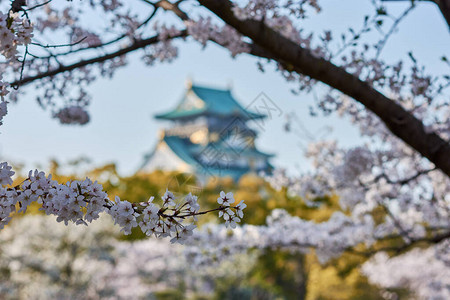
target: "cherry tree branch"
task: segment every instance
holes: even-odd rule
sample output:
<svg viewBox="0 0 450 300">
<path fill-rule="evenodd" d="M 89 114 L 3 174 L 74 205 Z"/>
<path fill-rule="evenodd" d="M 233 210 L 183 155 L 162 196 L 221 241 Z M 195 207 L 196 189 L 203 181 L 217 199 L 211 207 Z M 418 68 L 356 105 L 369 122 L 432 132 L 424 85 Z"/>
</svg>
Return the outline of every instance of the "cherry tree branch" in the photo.
<svg viewBox="0 0 450 300">
<path fill-rule="evenodd" d="M 127 34 L 123 34 L 118 36 L 117 37 L 106 42 L 100 44 L 92 45 L 85 47 L 72 50 L 65 52 L 54 54 L 51 55 L 46 57 L 42 57 L 42 59 L 50 58 L 54 58 L 59 56 L 63 56 L 70 55 L 74 53 L 90 50 L 102 48 L 106 46 L 111 45 L 118 42 L 122 40 L 128 36 Z M 151 14 L 142 22 L 135 29 L 139 29 L 146 25 L 152 20 L 155 15 L 157 11 L 158 6 L 154 5 L 155 7 Z"/>
<path fill-rule="evenodd" d="M 364 253 L 368 256 L 370 256 L 381 251 L 395 252 L 393 253 L 398 254 L 399 254 L 415 246 L 419 243 L 437 244 L 449 238 L 450 238 L 450 231 L 447 231 L 442 233 L 434 235 L 430 237 L 427 237 L 412 239 L 408 242 L 402 245 L 398 246 L 390 246 L 374 249 Z"/>
<path fill-rule="evenodd" d="M 435 0 L 432 2 L 435 2 L 438 6 L 450 29 L 450 0 Z"/>
<path fill-rule="evenodd" d="M 367 186 L 369 184 L 375 183 L 379 181 L 381 178 L 385 179 L 388 184 L 397 185 L 404 185 L 408 184 L 412 181 L 415 180 L 421 176 L 429 173 L 436 170 L 436 168 L 432 168 L 430 169 L 422 170 L 411 176 L 406 178 L 396 180 L 392 180 L 387 174 L 383 173 L 377 176 L 370 182 L 361 183 L 363 187 L 364 186 Z"/>
<path fill-rule="evenodd" d="M 50 3 L 51 2 L 53 1 L 51 0 L 47 0 L 49 1 L 46 1 L 42 3 L 36 5 L 32 7 L 25 9 L 25 11 L 30 11 L 39 7 L 44 6 Z"/>
<path fill-rule="evenodd" d="M 11 83 L 12 86 L 19 86 L 27 84 L 47 77 L 51 77 L 63 72 L 70 71 L 89 65 L 99 63 L 116 58 L 134 51 L 140 49 L 144 48 L 150 45 L 160 42 L 160 35 L 155 35 L 155 36 L 145 39 L 135 41 L 129 46 L 113 52 L 100 56 L 85 60 L 82 60 L 76 63 L 68 65 L 62 65 L 57 68 L 32 76 L 25 77 L 19 80 L 17 80 Z M 179 34 L 167 37 L 169 39 L 183 38 L 187 36 L 187 32 L 184 30 L 179 33 Z"/>
<path fill-rule="evenodd" d="M 283 36 L 269 27 L 263 22 L 252 20 L 240 20 L 233 14 L 231 1 L 221 0 L 199 0 L 197 1 L 239 32 L 253 40 L 253 42 L 271 54 L 275 60 L 291 64 L 296 71 L 322 82 L 353 98 L 375 114 L 381 119 L 391 132 L 432 162 L 447 175 L 450 176 L 450 144 L 434 132 L 427 132 L 422 122 L 393 100 L 385 96 L 370 85 L 327 60 L 314 56 L 310 50 L 304 48 Z"/>
</svg>

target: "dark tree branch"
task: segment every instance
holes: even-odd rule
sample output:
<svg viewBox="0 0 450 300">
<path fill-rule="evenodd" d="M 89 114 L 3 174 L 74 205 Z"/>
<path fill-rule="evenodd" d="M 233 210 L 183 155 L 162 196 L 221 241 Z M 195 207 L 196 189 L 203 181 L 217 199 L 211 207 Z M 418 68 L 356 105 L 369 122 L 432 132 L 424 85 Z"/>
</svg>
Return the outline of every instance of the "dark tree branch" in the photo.
<svg viewBox="0 0 450 300">
<path fill-rule="evenodd" d="M 382 173 L 376 177 L 375 177 L 373 181 L 362 184 L 363 186 L 367 186 L 368 184 L 372 184 L 378 182 L 381 178 L 385 179 L 388 184 L 398 185 L 405 185 L 416 179 L 421 176 L 429 173 L 436 170 L 436 168 L 430 168 L 432 169 L 428 169 L 419 171 L 414 175 L 410 177 L 402 179 L 394 180 L 390 179 L 388 175 L 384 173 Z"/>
<path fill-rule="evenodd" d="M 415 246 L 419 243 L 436 244 L 437 244 L 445 240 L 450 238 L 450 231 L 449 231 L 434 235 L 431 237 L 425 237 L 421 238 L 413 239 L 406 243 L 400 246 L 391 246 L 374 249 L 367 254 L 371 255 L 381 251 L 385 251 L 392 252 L 396 255 L 406 251 Z"/>
<path fill-rule="evenodd" d="M 432 162 L 446 174 L 450 177 L 450 144 L 435 133 L 428 133 L 421 121 L 416 118 L 393 100 L 388 98 L 364 81 L 326 60 L 313 55 L 310 50 L 304 48 L 284 37 L 263 23 L 255 20 L 240 20 L 233 14 L 231 1 L 222 0 L 199 0 L 197 1 L 239 32 L 253 40 L 253 42 L 270 54 L 274 59 L 291 65 L 299 72 L 332 87 L 353 98 L 375 114 L 381 119 L 391 132 Z"/>
<path fill-rule="evenodd" d="M 50 44 L 44 45 L 39 43 L 33 42 L 30 44 L 33 45 L 38 46 L 44 48 L 55 48 L 68 47 L 76 45 L 82 42 L 87 38 L 85 37 L 74 43 L 63 44 L 59 44 L 51 45 Z"/>
<path fill-rule="evenodd" d="M 46 72 L 40 73 L 34 76 L 25 77 L 22 79 L 15 81 L 10 84 L 13 86 L 20 86 L 38 80 L 48 77 L 51 77 L 63 72 L 70 71 L 89 65 L 99 63 L 116 58 L 134 51 L 140 49 L 144 48 L 150 45 L 160 42 L 159 35 L 157 35 L 150 38 L 141 40 L 136 40 L 129 46 L 111 53 L 104 55 L 85 60 L 82 60 L 76 63 L 66 66 L 62 65 L 57 68 L 50 70 Z M 184 30 L 177 35 L 169 37 L 169 39 L 183 38 L 187 36 L 187 32 Z"/>
<path fill-rule="evenodd" d="M 63 56 L 70 55 L 74 53 L 90 50 L 102 48 L 113 44 L 118 42 L 122 40 L 128 36 L 127 34 L 123 34 L 119 36 L 106 42 L 99 44 L 71 50 L 70 51 L 53 54 L 50 55 L 46 57 L 40 57 L 38 58 L 44 59 L 51 58 L 55 58 L 59 56 Z M 144 26 L 149 23 L 149 22 L 155 15 L 157 11 L 158 7 L 153 4 L 155 7 L 151 14 L 141 23 L 135 28 L 138 29 Z M 77 44 L 82 41 L 82 40 L 76 43 Z M 74 45 L 76 44 L 71 44 Z"/>
<path fill-rule="evenodd" d="M 432 2 L 435 2 L 438 6 L 450 29 L 450 0 L 435 0 Z"/>
<path fill-rule="evenodd" d="M 24 10 L 29 11 L 30 11 L 37 8 L 45 5 L 50 3 L 52 0 L 47 0 L 49 1 L 46 1 L 40 4 L 38 4 L 34 6 Z"/>
<path fill-rule="evenodd" d="M 429 237 L 418 238 L 409 240 L 409 241 L 397 246 L 374 247 L 364 250 L 358 250 L 353 246 L 347 247 L 342 249 L 342 251 L 348 253 L 356 255 L 363 257 L 368 258 L 379 252 L 384 251 L 389 252 L 395 255 L 398 255 L 406 251 L 419 244 L 424 243 L 428 245 L 434 245 L 439 243 L 445 240 L 450 238 L 450 231 L 446 231 Z M 307 249 L 308 248 L 315 248 L 319 247 L 315 244 L 305 243 L 292 242 L 287 243 L 281 243 L 273 248 L 280 249 L 287 248 L 295 246 Z M 403 237 L 399 235 L 392 235 L 381 239 L 379 241 L 393 240 L 398 239 Z"/>
</svg>

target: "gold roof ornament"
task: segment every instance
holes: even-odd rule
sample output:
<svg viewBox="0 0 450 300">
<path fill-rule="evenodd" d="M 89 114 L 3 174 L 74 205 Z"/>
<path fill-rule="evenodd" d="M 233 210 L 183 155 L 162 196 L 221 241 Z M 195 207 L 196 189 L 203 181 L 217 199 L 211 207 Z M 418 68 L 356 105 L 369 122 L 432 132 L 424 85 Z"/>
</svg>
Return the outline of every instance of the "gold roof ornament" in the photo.
<svg viewBox="0 0 450 300">
<path fill-rule="evenodd" d="M 190 90 L 192 88 L 193 82 L 191 77 L 190 76 L 186 78 L 185 84 L 186 88 Z"/>
</svg>

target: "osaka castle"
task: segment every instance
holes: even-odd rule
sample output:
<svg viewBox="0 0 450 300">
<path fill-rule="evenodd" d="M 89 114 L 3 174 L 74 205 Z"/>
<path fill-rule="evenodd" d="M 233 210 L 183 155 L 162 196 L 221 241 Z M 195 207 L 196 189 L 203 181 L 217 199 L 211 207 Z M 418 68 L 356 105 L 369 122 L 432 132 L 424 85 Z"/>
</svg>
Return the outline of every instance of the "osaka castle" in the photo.
<svg viewBox="0 0 450 300">
<path fill-rule="evenodd" d="M 186 91 L 175 108 L 167 112 L 155 115 L 156 119 L 168 121 L 169 125 L 160 134 L 159 140 L 153 150 L 144 156 L 144 161 L 140 169 L 141 172 L 149 172 L 157 170 L 176 171 L 195 174 L 201 180 L 212 176 L 225 177 L 231 177 L 236 181 L 243 175 L 247 173 L 258 173 L 262 172 L 270 173 L 272 167 L 269 162 L 269 158 L 274 155 L 261 152 L 255 146 L 255 140 L 257 136 L 257 132 L 249 127 L 252 121 L 261 121 L 266 115 L 250 111 L 241 106 L 233 96 L 229 89 L 224 90 L 194 85 L 188 82 Z"/>
</svg>

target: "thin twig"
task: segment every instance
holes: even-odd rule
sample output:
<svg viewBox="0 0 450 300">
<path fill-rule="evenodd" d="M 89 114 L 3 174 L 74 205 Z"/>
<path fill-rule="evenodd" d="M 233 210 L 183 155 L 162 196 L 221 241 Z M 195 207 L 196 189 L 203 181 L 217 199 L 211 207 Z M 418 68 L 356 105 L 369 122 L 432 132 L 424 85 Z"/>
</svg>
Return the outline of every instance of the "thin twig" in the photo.
<svg viewBox="0 0 450 300">
<path fill-rule="evenodd" d="M 68 55 L 79 52 L 100 48 L 113 44 L 120 41 L 128 36 L 127 34 L 123 34 L 107 42 L 100 44 L 72 50 L 66 52 L 55 54 L 50 55 L 49 57 L 65 56 Z M 140 24 L 135 28 L 138 29 L 142 27 L 147 24 L 153 18 L 157 11 L 157 6 L 150 15 Z"/>
<path fill-rule="evenodd" d="M 400 23 L 415 7 L 415 6 L 414 2 L 411 2 L 411 6 L 404 11 L 398 18 L 396 18 L 390 29 L 384 37 L 377 45 L 377 49 L 376 56 L 374 57 L 378 58 L 387 42 L 387 41 L 397 28 Z"/>
<path fill-rule="evenodd" d="M 87 37 L 83 37 L 83 38 L 76 42 L 68 44 L 50 45 L 43 45 L 39 43 L 32 42 L 31 44 L 37 46 L 44 48 L 55 48 L 66 47 L 70 47 L 78 44 L 84 41 Z"/>
<path fill-rule="evenodd" d="M 154 37 L 136 41 L 128 47 L 120 49 L 114 52 L 109 53 L 102 56 L 97 56 L 93 58 L 85 60 L 82 60 L 76 63 L 67 66 L 61 65 L 57 68 L 49 71 L 32 76 L 26 77 L 20 80 L 17 80 L 11 83 L 11 85 L 22 85 L 38 80 L 48 77 L 51 77 L 64 72 L 70 71 L 87 66 L 92 64 L 99 63 L 127 54 L 131 52 L 148 46 L 159 42 L 159 35 L 152 36 Z M 169 36 L 168 39 L 183 38 L 187 36 L 187 31 L 183 30 L 178 34 L 173 36 Z"/>
<path fill-rule="evenodd" d="M 25 11 L 29 11 L 34 9 L 45 5 L 53 1 L 51 0 L 49 0 L 45 2 L 44 3 L 38 4 L 30 8 L 26 9 L 23 10 Z"/>
</svg>

